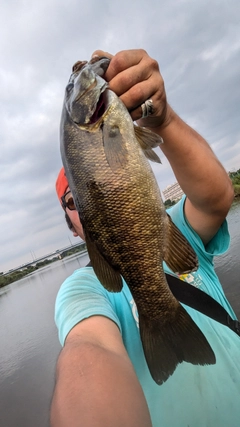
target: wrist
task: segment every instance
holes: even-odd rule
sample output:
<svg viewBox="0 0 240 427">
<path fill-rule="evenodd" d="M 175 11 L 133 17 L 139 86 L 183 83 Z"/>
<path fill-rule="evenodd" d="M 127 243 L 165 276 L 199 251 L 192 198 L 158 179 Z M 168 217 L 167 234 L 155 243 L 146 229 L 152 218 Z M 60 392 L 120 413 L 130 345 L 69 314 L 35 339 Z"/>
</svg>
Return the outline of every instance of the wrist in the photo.
<svg viewBox="0 0 240 427">
<path fill-rule="evenodd" d="M 175 121 L 176 117 L 178 117 L 177 115 L 168 103 L 166 105 L 166 110 L 164 116 L 164 120 L 159 124 L 152 128 L 151 129 L 155 132 L 161 135 L 161 133 L 165 132 L 166 130 L 169 126 L 171 124 Z"/>
</svg>

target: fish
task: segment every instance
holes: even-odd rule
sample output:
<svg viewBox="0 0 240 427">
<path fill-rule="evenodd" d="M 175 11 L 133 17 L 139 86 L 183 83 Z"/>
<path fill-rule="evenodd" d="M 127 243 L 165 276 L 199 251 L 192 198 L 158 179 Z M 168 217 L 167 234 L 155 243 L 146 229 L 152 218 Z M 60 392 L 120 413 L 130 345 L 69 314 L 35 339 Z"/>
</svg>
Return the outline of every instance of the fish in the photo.
<svg viewBox="0 0 240 427">
<path fill-rule="evenodd" d="M 145 358 L 152 378 L 159 385 L 163 384 L 174 372 L 177 366 L 184 361 L 196 365 L 207 365 L 216 363 L 215 355 L 205 336 L 184 308 L 170 291 L 163 268 L 163 260 L 169 266 L 173 273 L 181 274 L 197 270 L 198 260 L 194 250 L 167 213 L 161 197 L 161 192 L 149 160 L 161 163 L 154 149 L 163 142 L 162 138 L 148 129 L 138 126 L 133 122 L 129 112 L 118 96 L 110 90 L 104 76 L 111 60 L 102 56 L 88 61 L 78 61 L 73 67 L 71 76 L 65 90 L 60 127 L 60 149 L 64 168 L 84 232 L 89 257 L 95 273 L 102 285 L 110 292 L 121 292 L 124 278 L 131 292 L 138 310 L 140 335 Z"/>
</svg>

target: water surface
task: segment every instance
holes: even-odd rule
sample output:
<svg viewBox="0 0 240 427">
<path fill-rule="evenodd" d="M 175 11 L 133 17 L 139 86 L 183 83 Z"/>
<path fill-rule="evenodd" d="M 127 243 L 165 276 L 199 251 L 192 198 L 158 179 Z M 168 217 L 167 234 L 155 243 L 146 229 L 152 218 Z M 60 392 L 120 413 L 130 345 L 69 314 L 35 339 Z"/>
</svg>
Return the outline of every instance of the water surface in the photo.
<svg viewBox="0 0 240 427">
<path fill-rule="evenodd" d="M 214 262 L 217 273 L 223 286 L 225 292 L 231 304 L 234 309 L 237 316 L 240 320 L 240 200 L 234 204 L 228 216 L 229 231 L 231 237 L 231 241 L 229 250 L 224 254 L 219 257 L 216 257 Z"/>
<path fill-rule="evenodd" d="M 58 341 L 57 332 L 53 319 L 54 313 L 54 304 L 57 292 L 63 280 L 76 269 L 87 264 L 88 260 L 88 255 L 80 256 L 74 256 L 55 262 L 0 290 L 0 404 L 0 427 L 49 427 L 49 408 L 54 382 L 54 373 L 56 362 L 60 349 L 60 345 Z"/>
</svg>

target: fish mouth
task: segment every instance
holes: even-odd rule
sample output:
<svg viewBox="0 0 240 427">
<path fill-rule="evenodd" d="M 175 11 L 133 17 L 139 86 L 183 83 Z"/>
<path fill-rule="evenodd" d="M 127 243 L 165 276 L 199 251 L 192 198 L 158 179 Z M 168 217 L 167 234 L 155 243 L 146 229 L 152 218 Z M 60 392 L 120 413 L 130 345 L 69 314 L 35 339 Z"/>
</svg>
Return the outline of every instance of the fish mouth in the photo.
<svg viewBox="0 0 240 427">
<path fill-rule="evenodd" d="M 101 120 L 104 114 L 105 114 L 109 107 L 109 103 L 107 93 L 107 88 L 105 91 L 101 93 L 98 101 L 96 105 L 96 108 L 93 114 L 90 119 L 90 124 L 94 124 Z"/>
</svg>

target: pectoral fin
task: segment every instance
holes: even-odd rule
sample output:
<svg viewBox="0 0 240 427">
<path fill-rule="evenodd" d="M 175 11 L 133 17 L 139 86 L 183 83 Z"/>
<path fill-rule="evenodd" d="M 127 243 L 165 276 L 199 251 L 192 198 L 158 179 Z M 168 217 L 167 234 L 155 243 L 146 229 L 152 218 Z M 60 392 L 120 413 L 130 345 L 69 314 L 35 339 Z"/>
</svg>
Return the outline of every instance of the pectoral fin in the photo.
<svg viewBox="0 0 240 427">
<path fill-rule="evenodd" d="M 106 123 L 105 122 L 102 129 L 103 135 L 103 140 L 104 152 L 108 163 L 111 168 L 114 172 L 117 172 L 119 168 L 124 168 L 127 162 L 127 150 L 125 145 L 119 128 L 117 125 L 111 126 Z"/>
<path fill-rule="evenodd" d="M 136 138 L 146 157 L 147 158 L 152 161 L 159 163 L 161 163 L 161 161 L 157 154 L 151 149 L 156 147 L 163 143 L 163 139 L 158 135 L 151 131 L 146 128 L 140 127 L 136 125 L 134 125 L 134 129 Z"/>
<path fill-rule="evenodd" d="M 197 256 L 190 244 L 184 236 L 172 221 L 170 216 L 168 214 L 166 218 L 167 223 L 165 235 L 164 247 L 164 251 L 163 256 L 164 260 L 172 271 L 179 274 L 188 273 L 194 271 L 198 268 L 198 261 Z"/>
<path fill-rule="evenodd" d="M 120 273 L 113 268 L 104 257 L 99 250 L 95 242 L 91 238 L 88 232 L 84 229 L 85 238 L 89 256 L 93 268 L 96 275 L 103 286 L 110 292 L 120 292 L 123 286 L 122 279 Z"/>
</svg>

